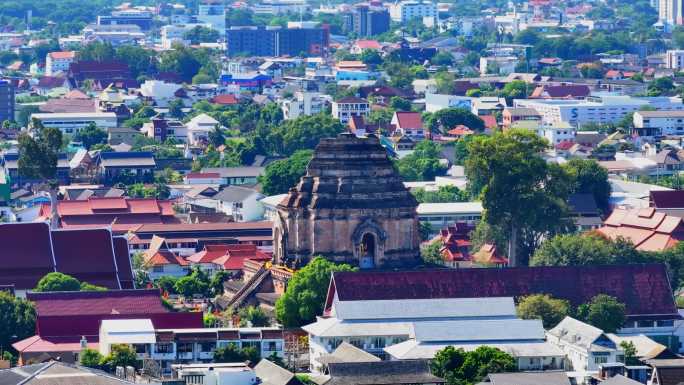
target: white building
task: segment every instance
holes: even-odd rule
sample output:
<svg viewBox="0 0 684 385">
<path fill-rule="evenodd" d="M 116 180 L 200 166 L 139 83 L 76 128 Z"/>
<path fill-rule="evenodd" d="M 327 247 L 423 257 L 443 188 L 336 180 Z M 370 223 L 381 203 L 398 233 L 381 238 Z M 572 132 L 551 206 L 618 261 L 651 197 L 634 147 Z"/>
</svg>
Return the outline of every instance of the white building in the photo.
<svg viewBox="0 0 684 385">
<path fill-rule="evenodd" d="M 71 135 L 86 127 L 91 124 L 95 124 L 98 128 L 107 129 L 117 127 L 117 118 L 115 112 L 84 112 L 80 113 L 37 113 L 31 114 L 31 119 L 37 119 L 46 127 L 51 127 L 60 129 L 62 133 Z"/>
<path fill-rule="evenodd" d="M 663 136 L 684 135 L 684 111 L 636 111 L 633 116 L 633 123 L 640 136 Z"/>
<path fill-rule="evenodd" d="M 426 112 L 434 112 L 448 108 L 461 108 L 471 110 L 472 108 L 472 97 L 467 97 L 454 95 L 440 94 L 426 93 L 425 98 Z"/>
<path fill-rule="evenodd" d="M 479 67 L 481 75 L 486 75 L 491 73 L 499 75 L 507 75 L 515 72 L 516 67 L 520 61 L 518 57 L 512 56 L 490 56 L 488 57 L 481 57 Z"/>
<path fill-rule="evenodd" d="M 683 4 L 682 0 L 660 0 L 658 5 L 659 17 L 659 21 L 667 25 L 671 26 L 678 25 L 682 25 L 683 21 Z"/>
<path fill-rule="evenodd" d="M 52 52 L 48 53 L 46 57 L 46 61 L 45 74 L 48 76 L 53 76 L 60 72 L 64 73 L 68 72 L 70 65 L 75 59 L 75 51 L 60 51 L 58 52 Z"/>
<path fill-rule="evenodd" d="M 667 50 L 665 57 L 665 62 L 666 68 L 677 70 L 684 68 L 684 50 Z"/>
<path fill-rule="evenodd" d="M 209 363 L 207 364 L 175 364 L 171 366 L 174 373 L 174 377 L 182 380 L 187 384 L 218 385 L 256 385 L 258 381 L 255 371 L 250 368 L 246 363 Z"/>
<path fill-rule="evenodd" d="M 562 123 L 556 124 L 552 126 L 548 126 L 540 127 L 538 134 L 540 136 L 546 138 L 551 146 L 554 146 L 566 141 L 570 142 L 574 142 L 576 133 L 576 130 L 571 126 L 567 123 L 563 122 Z"/>
<path fill-rule="evenodd" d="M 317 92 L 305 92 L 297 91 L 292 98 L 283 100 L 281 104 L 284 119 L 287 120 L 294 119 L 300 116 L 305 116 L 317 114 L 323 112 L 328 103 L 330 103 L 330 97 Z"/>
<path fill-rule="evenodd" d="M 422 203 L 418 205 L 417 212 L 420 221 L 428 223 L 435 229 L 439 229 L 458 222 L 463 222 L 471 224 L 476 224 L 481 220 L 483 209 L 481 202 L 451 202 L 449 203 Z"/>
<path fill-rule="evenodd" d="M 242 222 L 255 221 L 262 218 L 264 211 L 263 207 L 258 201 L 265 196 L 253 189 L 234 185 L 231 185 L 226 187 L 210 199 L 217 201 L 217 210 L 233 218 L 234 222 Z"/>
<path fill-rule="evenodd" d="M 341 123 L 346 124 L 351 120 L 352 116 L 360 116 L 367 117 L 370 112 L 370 105 L 368 101 L 364 99 L 356 97 L 346 97 L 332 103 L 332 113 L 333 117 L 337 118 Z"/>
<path fill-rule="evenodd" d="M 112 345 L 121 344 L 137 345 L 138 344 L 156 344 L 155 329 L 150 319 L 113 319 L 111 320 L 102 320 L 100 325 L 99 336 L 99 351 L 104 357 L 110 353 Z"/>
<path fill-rule="evenodd" d="M 182 85 L 158 80 L 146 80 L 140 87 L 140 93 L 142 97 L 154 101 L 157 107 L 168 107 L 169 103 L 177 98 L 175 94 L 178 90 L 182 88 Z"/>
<path fill-rule="evenodd" d="M 195 117 L 186 123 L 187 131 L 188 143 L 192 145 L 196 145 L 200 142 L 208 140 L 208 136 L 210 132 L 214 130 L 217 125 L 219 125 L 219 122 L 210 116 L 204 113 Z"/>
<path fill-rule="evenodd" d="M 571 367 L 567 369 L 584 374 L 587 379 L 597 372 L 601 364 L 620 362 L 624 362 L 624 351 L 618 346 L 600 329 L 569 317 L 565 317 L 557 326 L 547 332 L 547 340 L 561 348 L 566 354 Z"/>
<path fill-rule="evenodd" d="M 382 358 L 388 356 L 394 359 L 433 358 L 436 352 L 448 344 L 463 344 L 472 350 L 482 345 L 503 344 L 509 346 L 509 352 L 533 344 L 544 344 L 544 331 L 539 320 L 517 320 L 512 297 L 472 298 L 408 299 L 400 300 L 373 300 L 339 301 L 336 296 L 330 309 L 326 311 L 326 318 L 318 318 L 316 322 L 302 327 L 309 335 L 310 369 L 316 374 L 323 369 L 319 359 L 331 353 L 344 341 L 358 348 Z M 546 354 L 552 351 L 552 355 L 560 360 L 563 354 L 548 344 L 541 354 Z M 528 368 L 527 363 L 521 363 L 523 368 Z"/>
<path fill-rule="evenodd" d="M 542 124 L 549 125 L 554 125 L 562 122 L 566 122 L 575 127 L 588 123 L 604 124 L 615 123 L 631 113 L 639 110 L 646 105 L 658 110 L 671 111 L 684 110 L 684 105 L 680 97 L 638 97 L 606 95 L 588 97 L 582 100 L 554 100 L 514 99 L 514 108 L 531 108 L 537 111 L 542 117 Z"/>
<path fill-rule="evenodd" d="M 433 2 L 420 0 L 421 1 L 403 1 L 389 5 L 390 16 L 392 20 L 396 22 L 405 23 L 410 20 L 415 19 L 425 20 L 425 18 L 431 18 L 436 21 L 438 17 L 437 5 Z"/>
<path fill-rule="evenodd" d="M 199 22 L 207 24 L 211 28 L 217 30 L 221 36 L 225 35 L 226 25 L 226 12 L 224 2 L 223 0 L 203 0 L 199 3 L 197 19 Z"/>
<path fill-rule="evenodd" d="M 266 0 L 260 3 L 252 5 L 251 9 L 256 14 L 269 14 L 273 15 L 286 14 L 295 14 L 306 13 L 309 7 L 305 0 Z"/>
</svg>

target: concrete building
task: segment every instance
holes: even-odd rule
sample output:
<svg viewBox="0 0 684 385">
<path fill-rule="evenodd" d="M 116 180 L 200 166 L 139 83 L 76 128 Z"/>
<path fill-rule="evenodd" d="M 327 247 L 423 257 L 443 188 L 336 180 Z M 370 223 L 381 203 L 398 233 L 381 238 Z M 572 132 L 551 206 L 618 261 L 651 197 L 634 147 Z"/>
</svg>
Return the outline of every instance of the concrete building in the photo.
<svg viewBox="0 0 684 385">
<path fill-rule="evenodd" d="M 296 57 L 302 54 L 314 56 L 324 56 L 327 52 L 329 41 L 328 28 L 323 28 L 312 22 L 289 22 L 287 28 L 275 27 L 256 27 L 252 26 L 240 27 L 232 27 L 226 31 L 227 56 L 232 57 L 242 53 L 251 56 L 261 56 L 272 57 L 287 56 Z"/>
<path fill-rule="evenodd" d="M 184 384 L 195 384 L 200 383 L 203 385 L 253 385 L 259 383 L 255 371 L 249 367 L 246 363 L 211 363 L 209 364 L 175 364 L 171 366 L 175 378 L 182 379 Z"/>
<path fill-rule="evenodd" d="M 257 202 L 265 196 L 251 188 L 233 185 L 229 185 L 210 199 L 217 201 L 217 211 L 221 212 L 229 216 L 236 222 L 247 222 L 257 220 L 263 218 L 263 206 Z"/>
<path fill-rule="evenodd" d="M 462 108 L 470 111 L 472 108 L 472 98 L 468 97 L 453 95 L 426 93 L 425 96 L 425 104 L 427 112 L 435 112 L 447 108 Z"/>
<path fill-rule="evenodd" d="M 559 324 L 546 333 L 549 342 L 556 345 L 565 352 L 570 365 L 569 369 L 576 372 L 584 373 L 583 377 L 586 381 L 590 379 L 593 373 L 597 372 L 600 365 L 610 363 L 625 362 L 624 351 L 601 330 L 593 326 L 566 316 Z"/>
<path fill-rule="evenodd" d="M 330 102 L 330 97 L 329 97 L 318 92 L 306 92 L 298 91 L 289 99 L 284 99 L 281 103 L 281 107 L 283 114 L 283 118 L 286 120 L 294 119 L 300 116 L 306 116 L 320 113 L 324 111 L 326 107 Z"/>
<path fill-rule="evenodd" d="M 201 0 L 198 7 L 197 21 L 206 24 L 211 28 L 218 31 L 221 36 L 225 35 L 226 27 L 226 15 L 225 0 Z"/>
<path fill-rule="evenodd" d="M 677 70 L 681 70 L 684 66 L 684 50 L 668 50 L 665 55 L 665 66 L 670 69 Z"/>
<path fill-rule="evenodd" d="M 67 73 L 69 69 L 70 64 L 74 61 L 76 52 L 72 51 L 61 51 L 57 52 L 51 52 L 47 54 L 46 58 L 45 75 L 49 76 L 53 76 L 58 73 Z"/>
<path fill-rule="evenodd" d="M 51 127 L 60 129 L 62 133 L 72 135 L 89 125 L 93 124 L 99 128 L 106 129 L 117 127 L 117 118 L 115 112 L 84 112 L 82 113 L 37 113 L 31 114 L 31 119 L 37 119 L 46 127 Z"/>
<path fill-rule="evenodd" d="M 132 9 L 112 11 L 110 16 L 98 16 L 97 21 L 97 25 L 137 25 L 143 30 L 150 30 L 152 27 L 154 22 L 152 12 L 146 10 Z"/>
<path fill-rule="evenodd" d="M 381 34 L 388 31 L 390 27 L 390 15 L 388 10 L 383 7 L 374 7 L 363 4 L 355 5 L 351 12 L 344 14 L 345 24 L 345 29 L 353 32 L 360 37 L 366 37 Z"/>
<path fill-rule="evenodd" d="M 683 4 L 682 0 L 660 0 L 658 6 L 659 20 L 663 23 L 669 26 L 678 25 L 682 25 L 683 21 Z"/>
<path fill-rule="evenodd" d="M 633 116 L 634 131 L 641 137 L 664 136 L 684 135 L 684 111 L 636 111 Z"/>
<path fill-rule="evenodd" d="M 522 107 L 535 109 L 542 117 L 542 124 L 551 125 L 565 122 L 575 127 L 579 127 L 584 124 L 589 123 L 605 124 L 617 122 L 630 113 L 638 111 L 645 106 L 649 106 L 657 110 L 670 111 L 679 111 L 684 109 L 681 98 L 675 97 L 640 97 L 601 95 L 579 100 L 554 100 L 514 99 L 514 107 L 518 108 Z"/>
<path fill-rule="evenodd" d="M 575 129 L 567 123 L 563 122 L 550 126 L 544 126 L 539 128 L 538 135 L 545 138 L 546 138 L 551 146 L 555 146 L 563 142 L 574 142 L 576 133 Z"/>
<path fill-rule="evenodd" d="M 516 72 L 515 70 L 520 60 L 517 56 L 490 56 L 488 57 L 481 57 L 479 66 L 481 75 L 485 75 L 491 73 L 499 75 L 507 75 Z"/>
<path fill-rule="evenodd" d="M 413 19 L 417 19 L 424 20 L 424 18 L 431 18 L 433 22 L 437 20 L 438 16 L 437 7 L 435 3 L 428 1 L 421 0 L 417 1 L 403 1 L 392 4 L 389 7 L 391 19 L 396 22 L 403 23 Z"/>
<path fill-rule="evenodd" d="M 164 49 L 171 49 L 174 44 L 180 44 L 187 45 L 191 42 L 185 38 L 185 34 L 196 27 L 209 27 L 209 24 L 199 23 L 189 23 L 187 24 L 172 24 L 163 26 L 160 31 L 161 35 L 161 47 Z"/>
<path fill-rule="evenodd" d="M 450 203 L 422 203 L 418 205 L 417 211 L 420 222 L 429 223 L 433 229 L 441 229 L 459 222 L 462 222 L 474 225 L 478 223 L 482 218 L 483 208 L 481 202 L 454 202 Z"/>
<path fill-rule="evenodd" d="M 14 121 L 15 117 L 15 89 L 13 85 L 9 82 L 4 80 L 0 80 L 0 122 L 3 122 L 7 120 Z"/>
<path fill-rule="evenodd" d="M 343 98 L 332 103 L 332 116 L 338 119 L 341 123 L 346 124 L 350 121 L 353 116 L 360 116 L 367 117 L 370 112 L 370 105 L 368 101 L 364 99 L 350 96 Z"/>
</svg>

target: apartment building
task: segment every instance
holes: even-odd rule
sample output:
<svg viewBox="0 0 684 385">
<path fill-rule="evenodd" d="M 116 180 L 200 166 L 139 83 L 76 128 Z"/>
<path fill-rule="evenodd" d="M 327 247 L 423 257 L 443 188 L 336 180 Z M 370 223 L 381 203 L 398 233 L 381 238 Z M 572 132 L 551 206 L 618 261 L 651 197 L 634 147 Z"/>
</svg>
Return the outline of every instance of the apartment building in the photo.
<svg viewBox="0 0 684 385">
<path fill-rule="evenodd" d="M 71 64 L 75 59 L 76 53 L 73 51 L 60 51 L 58 52 L 52 52 L 48 53 L 46 59 L 45 74 L 48 76 L 53 76 L 60 72 L 67 73 Z"/>
<path fill-rule="evenodd" d="M 341 123 L 346 124 L 350 121 L 353 116 L 360 116 L 367 117 L 370 112 L 370 105 L 368 101 L 364 99 L 356 97 L 346 97 L 332 103 L 332 113 L 333 117 L 337 118 Z"/>
<path fill-rule="evenodd" d="M 37 119 L 46 127 L 52 127 L 60 129 L 62 133 L 71 135 L 92 124 L 105 130 L 117 127 L 117 118 L 115 112 L 81 112 L 79 113 L 37 113 L 31 114 L 31 119 Z"/>
</svg>

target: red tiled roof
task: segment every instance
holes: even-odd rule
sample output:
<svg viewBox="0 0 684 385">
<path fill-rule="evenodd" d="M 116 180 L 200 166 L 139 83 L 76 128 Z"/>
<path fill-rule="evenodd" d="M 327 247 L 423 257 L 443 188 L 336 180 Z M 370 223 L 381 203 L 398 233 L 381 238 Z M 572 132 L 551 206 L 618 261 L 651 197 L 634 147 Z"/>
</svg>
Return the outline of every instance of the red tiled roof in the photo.
<svg viewBox="0 0 684 385">
<path fill-rule="evenodd" d="M 586 85 L 581 85 L 570 84 L 566 85 L 550 85 L 538 86 L 534 91 L 531 97 L 534 98 L 539 98 L 544 97 L 545 92 L 551 98 L 585 97 L 589 96 L 591 92 L 590 88 Z"/>
<path fill-rule="evenodd" d="M 187 266 L 188 262 L 183 258 L 178 256 L 170 250 L 159 250 L 150 256 L 145 262 L 146 265 L 151 266 L 170 265 L 174 265 Z"/>
<path fill-rule="evenodd" d="M 27 292 L 27 299 L 34 302 L 37 317 L 54 316 L 76 316 L 110 314 L 143 314 L 164 313 L 168 311 L 162 306 L 160 289 L 143 289 L 139 290 L 127 290 L 76 292 Z"/>
<path fill-rule="evenodd" d="M 620 237 L 630 240 L 636 246 L 637 250 L 648 251 L 662 251 L 672 246 L 684 238 L 684 223 L 682 218 L 655 211 L 654 207 L 633 210 L 629 210 L 617 208 L 611 214 L 604 222 L 604 226 L 597 231 L 612 239 L 616 239 Z"/>
<path fill-rule="evenodd" d="M 53 59 L 72 59 L 76 56 L 74 51 L 59 51 L 57 52 L 50 52 L 48 55 Z"/>
<path fill-rule="evenodd" d="M 235 105 L 239 103 L 239 101 L 234 94 L 223 94 L 222 95 L 218 95 L 211 99 L 211 102 L 215 104 L 226 105 Z"/>
<path fill-rule="evenodd" d="M 569 150 L 574 144 L 572 141 L 566 140 L 559 143 L 555 146 L 556 149 L 563 150 Z"/>
<path fill-rule="evenodd" d="M 479 116 L 483 121 L 486 128 L 493 129 L 498 127 L 498 124 L 495 116 L 493 115 L 485 115 L 483 116 Z"/>
<path fill-rule="evenodd" d="M 13 348 L 19 352 L 24 353 L 61 352 L 79 352 L 83 349 L 80 344 L 81 337 L 76 336 L 66 337 L 42 337 L 38 334 L 17 342 L 12 345 Z M 99 348 L 98 338 L 87 338 L 87 347 L 96 350 Z"/>
<path fill-rule="evenodd" d="M 396 113 L 395 111 L 397 123 L 398 128 L 403 129 L 409 129 L 422 128 L 423 124 L 421 114 L 417 112 L 403 112 L 397 111 Z"/>
<path fill-rule="evenodd" d="M 354 45 L 363 50 L 364 49 L 368 49 L 377 50 L 382 48 L 381 44 L 378 41 L 374 40 L 357 40 L 354 44 Z"/>
<path fill-rule="evenodd" d="M 85 230 L 62 230 L 52 231 L 52 242 L 54 253 L 58 256 L 57 265 L 60 272 L 73 276 L 82 281 L 112 289 L 121 289 L 118 278 L 111 231 L 104 229 L 87 229 Z"/>
<path fill-rule="evenodd" d="M 677 313 L 665 266 L 658 264 L 635 264 L 633 265 L 544 267 L 490 268 L 385 272 L 371 271 L 333 273 L 325 308 L 329 309 L 335 293 L 340 301 L 445 298 L 469 298 L 511 296 L 517 297 L 537 293 L 547 293 L 555 297 L 568 300 L 575 306 L 587 302 L 598 294 L 609 294 L 626 304 L 628 316 L 665 315 L 675 317 Z"/>
<path fill-rule="evenodd" d="M 256 245 L 250 244 L 215 244 L 213 245 L 206 245 L 203 250 L 189 257 L 188 260 L 195 263 L 212 263 L 220 265 L 227 270 L 241 270 L 246 259 L 262 261 L 271 261 L 271 256 L 258 249 Z"/>
</svg>

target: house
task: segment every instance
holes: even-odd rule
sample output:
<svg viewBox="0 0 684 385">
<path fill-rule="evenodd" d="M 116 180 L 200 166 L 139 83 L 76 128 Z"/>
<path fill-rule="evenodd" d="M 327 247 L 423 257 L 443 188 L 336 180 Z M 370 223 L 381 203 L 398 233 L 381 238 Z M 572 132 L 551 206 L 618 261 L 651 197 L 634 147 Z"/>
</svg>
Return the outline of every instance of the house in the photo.
<svg viewBox="0 0 684 385">
<path fill-rule="evenodd" d="M 382 49 L 382 45 L 376 40 L 358 40 L 353 43 L 351 47 L 349 52 L 352 54 L 358 55 L 362 54 L 365 50 L 377 51 Z"/>
<path fill-rule="evenodd" d="M 169 83 L 157 80 L 146 80 L 140 87 L 140 94 L 143 99 L 151 102 L 158 107 L 168 107 L 170 102 L 177 99 L 176 92 L 184 87 L 181 84 Z"/>
<path fill-rule="evenodd" d="M 593 194 L 579 193 L 573 193 L 568 198 L 568 205 L 570 209 L 570 213 L 574 220 L 575 226 L 579 232 L 583 232 L 600 228 L 603 223 L 600 216 L 600 211 L 597 205 Z"/>
<path fill-rule="evenodd" d="M 106 372 L 78 365 L 69 364 L 58 361 L 51 360 L 49 361 L 26 365 L 0 370 L 0 383 L 7 385 L 58 385 L 67 383 L 75 385 L 93 384 L 104 385 L 134 385 L 135 378 L 128 379 L 116 377 Z"/>
<path fill-rule="evenodd" d="M 242 272 L 245 260 L 252 260 L 262 262 L 269 262 L 272 257 L 270 254 L 266 253 L 253 244 L 205 244 L 203 250 L 188 257 L 187 261 L 194 265 L 197 265 L 211 275 L 217 271 L 224 270 L 232 273 L 234 277 L 239 276 Z"/>
<path fill-rule="evenodd" d="M 196 116 L 186 123 L 187 131 L 187 137 L 188 143 L 195 146 L 204 143 L 208 143 L 208 137 L 210 132 L 214 131 L 216 127 L 220 125 L 218 121 L 206 114 L 203 113 Z"/>
<path fill-rule="evenodd" d="M 151 119 L 151 121 L 143 124 L 141 131 L 145 132 L 147 137 L 155 139 L 160 142 L 164 142 L 168 139 L 172 139 L 178 142 L 185 143 L 188 139 L 188 128 L 181 122 L 174 119 L 165 119 L 161 117 L 156 117 Z"/>
<path fill-rule="evenodd" d="M 218 194 L 214 195 L 211 199 L 217 202 L 217 211 L 232 217 L 235 222 L 247 222 L 257 220 L 263 217 L 263 208 L 258 202 L 264 195 L 250 188 L 234 185 L 229 185 L 221 190 Z"/>
<path fill-rule="evenodd" d="M 477 224 L 482 217 L 483 209 L 481 202 L 455 202 L 451 203 L 423 203 L 419 204 L 417 211 L 420 221 L 429 223 L 434 228 L 444 228 L 460 222 L 472 225 Z"/>
<path fill-rule="evenodd" d="M 57 208 L 61 228 L 92 228 L 111 227 L 114 232 L 124 232 L 136 228 L 142 224 L 174 224 L 180 221 L 174 216 L 175 212 L 171 201 L 158 200 L 153 198 L 134 198 L 116 197 L 104 198 L 90 197 L 86 200 L 64 200 L 58 201 Z M 45 219 L 51 218 L 50 206 L 42 206 L 41 217 Z"/>
<path fill-rule="evenodd" d="M 67 96 L 61 98 L 49 99 L 43 104 L 39 106 L 39 111 L 43 113 L 92 113 L 97 112 L 97 103 L 95 100 L 83 95 L 84 97 L 71 97 Z"/>
<path fill-rule="evenodd" d="M 201 313 L 197 312 L 177 313 L 171 312 L 163 305 L 160 291 L 156 289 L 142 290 L 89 291 L 73 292 L 32 292 L 27 294 L 27 299 L 34 303 L 36 311 L 36 335 L 14 343 L 13 347 L 18 351 L 20 364 L 47 357 L 69 363 L 77 361 L 83 345 L 95 350 L 101 350 L 105 346 L 100 346 L 101 324 L 105 321 L 140 319 L 147 319 L 154 329 L 171 329 L 192 330 L 203 326 Z"/>
<path fill-rule="evenodd" d="M 588 379 L 591 375 L 590 373 L 598 370 L 601 364 L 620 362 L 624 361 L 624 352 L 620 346 L 615 344 L 602 330 L 593 326 L 569 317 L 565 317 L 559 324 L 547 332 L 548 341 L 560 347 L 567 355 L 571 370 L 584 373 L 584 376 Z"/>
<path fill-rule="evenodd" d="M 188 275 L 190 271 L 190 263 L 170 250 L 164 238 L 154 236 L 151 241 L 149 248 L 143 253 L 143 267 L 148 271 L 148 275 L 152 281 L 165 276 L 167 276 L 179 278 Z"/>
<path fill-rule="evenodd" d="M 530 98 L 541 99 L 582 99 L 590 96 L 591 92 L 589 86 L 580 84 L 563 84 L 561 85 L 545 84 L 536 87 L 530 96 Z"/>
<path fill-rule="evenodd" d="M 213 363 L 207 364 L 203 363 L 191 364 L 172 364 L 171 369 L 173 373 L 172 378 L 177 379 L 183 384 L 191 384 L 199 380 L 203 384 L 220 384 L 243 385 L 250 385 L 258 383 L 259 379 L 257 379 L 254 369 L 253 371 L 246 362 L 233 362 L 231 363 Z M 261 361 L 271 362 L 265 359 Z"/>
<path fill-rule="evenodd" d="M 259 91 L 265 87 L 270 87 L 273 83 L 273 78 L 267 74 L 256 72 L 246 72 L 244 73 L 224 74 L 220 76 L 219 83 L 223 86 L 225 86 L 238 92 L 243 91 Z"/>
<path fill-rule="evenodd" d="M 456 223 L 441 230 L 437 239 L 442 245 L 440 251 L 444 265 L 453 268 L 468 267 L 472 267 L 472 260 L 470 254 L 470 232 L 474 230 L 474 226 L 470 226 L 465 223 Z"/>
<path fill-rule="evenodd" d="M 399 384 L 431 385 L 444 384 L 445 380 L 432 374 L 429 364 L 427 360 L 410 360 L 406 361 L 351 362 L 339 363 L 329 363 L 326 379 L 321 385 L 336 385 L 357 384 L 376 385 Z"/>
<path fill-rule="evenodd" d="M 133 288 L 133 275 L 127 251 L 128 245 L 125 238 L 113 236 L 110 230 L 104 228 L 84 229 L 67 229 L 51 230 L 46 222 L 34 222 L 32 223 L 12 223 L 0 224 L 0 240 L 4 246 L 0 253 L 0 286 L 13 286 L 16 295 L 24 296 L 27 291 L 33 289 L 44 275 L 56 271 L 73 276 L 80 280 L 113 290 Z"/>
<path fill-rule="evenodd" d="M 64 134 L 72 135 L 79 132 L 82 129 L 93 124 L 100 128 L 106 129 L 110 128 L 117 127 L 117 118 L 115 113 L 111 112 L 66 112 L 64 113 L 34 113 L 30 115 L 31 120 L 36 119 L 46 127 L 59 129 Z"/>
<path fill-rule="evenodd" d="M 655 211 L 659 213 L 663 213 L 667 215 L 684 218 L 684 191 L 678 190 L 674 190 L 670 191 L 649 191 L 649 206 L 655 208 Z"/>
<path fill-rule="evenodd" d="M 653 369 L 652 375 L 650 380 L 648 383 L 651 385 L 679 385 L 684 377 L 684 359 L 680 358 L 677 359 L 649 360 L 648 363 Z"/>
<path fill-rule="evenodd" d="M 239 167 L 203 168 L 201 173 L 218 173 L 221 179 L 221 185 L 256 185 L 258 177 L 264 173 L 266 167 L 246 166 Z"/>
<path fill-rule="evenodd" d="M 491 243 L 484 243 L 481 247 L 477 252 L 473 253 L 471 258 L 473 262 L 481 266 L 489 266 L 504 267 L 508 266 L 509 262 L 508 258 L 504 255 L 500 253 L 496 245 Z"/>
<path fill-rule="evenodd" d="M 304 383 L 293 373 L 281 367 L 267 359 L 263 359 L 254 367 L 254 371 L 261 384 L 268 385 L 304 385 Z"/>
<path fill-rule="evenodd" d="M 130 144 L 134 143 L 136 137 L 141 135 L 141 133 L 134 129 L 126 127 L 114 127 L 112 128 L 108 128 L 107 131 L 108 135 L 107 142 L 110 145 L 118 145 L 123 143 Z"/>
<path fill-rule="evenodd" d="M 396 111 L 393 116 L 390 124 L 394 126 L 395 130 L 394 132 L 400 136 L 405 135 L 413 140 L 418 141 L 431 137 L 429 131 L 424 128 L 422 118 L 420 112 L 406 112 Z"/>
<path fill-rule="evenodd" d="M 508 350 L 543 352 L 542 357 L 550 354 L 559 359 L 564 355 L 544 342 L 544 332 L 539 320 L 521 320 L 516 318 L 512 297 L 491 298 L 462 298 L 347 300 L 329 298 L 330 307 L 313 323 L 302 327 L 309 335 L 310 357 L 310 370 L 319 374 L 324 368 L 318 360 L 332 353 L 344 341 L 380 358 L 387 357 L 397 360 L 432 359 L 437 351 L 449 345 L 472 350 L 483 344 L 503 347 Z M 527 358 L 519 362 L 520 368 L 528 368 Z M 327 364 L 329 370 L 332 363 Z"/>
<path fill-rule="evenodd" d="M 240 101 L 239 100 L 234 94 L 220 94 L 210 99 L 210 103 L 225 106 L 231 106 L 238 105 Z"/>
<path fill-rule="evenodd" d="M 222 184 L 223 180 L 218 172 L 189 172 L 184 177 L 184 182 L 189 185 L 218 185 Z"/>
<path fill-rule="evenodd" d="M 364 99 L 350 96 L 337 100 L 332 103 L 332 115 L 342 123 L 346 125 L 353 116 L 360 116 L 367 117 L 370 112 L 370 105 L 368 101 Z"/>
<path fill-rule="evenodd" d="M 102 90 L 112 84 L 120 88 L 137 88 L 138 84 L 136 80 L 132 78 L 129 66 L 126 63 L 118 61 L 88 61 L 80 60 L 71 63 L 67 76 L 71 88 L 83 88 L 85 80 L 91 81 L 92 87 L 97 90 Z"/>
<path fill-rule="evenodd" d="M 471 112 L 478 116 L 489 116 L 495 114 L 493 113 L 502 112 L 507 106 L 506 99 L 504 98 L 485 96 L 477 98 L 473 98 L 471 101 Z"/>
<path fill-rule="evenodd" d="M 51 76 L 44 76 L 39 79 L 37 84 L 33 88 L 37 94 L 42 96 L 46 96 L 55 92 L 59 92 L 59 94 L 66 94 L 70 88 L 70 86 L 67 77 Z"/>
<path fill-rule="evenodd" d="M 24 176 L 19 173 L 19 168 L 18 163 L 20 155 L 17 153 L 9 153 L 7 152 L 2 155 L 2 160 L 5 171 L 13 185 L 15 184 L 21 186 L 28 183 L 31 184 L 42 182 L 38 179 Z M 56 178 L 60 185 L 66 185 L 70 184 L 70 169 L 68 160 L 66 154 L 59 154 L 57 162 Z"/>
<path fill-rule="evenodd" d="M 632 209 L 615 208 L 609 217 L 604 221 L 603 226 L 597 230 L 602 234 L 611 239 L 615 239 L 621 237 L 633 243 L 637 250 L 646 251 L 662 251 L 672 247 L 682 239 L 684 239 L 684 224 L 681 217 L 669 215 L 662 212 L 657 212 L 655 207 L 647 207 L 649 208 Z"/>
<path fill-rule="evenodd" d="M 567 375 L 562 372 L 524 372 L 522 373 L 490 373 L 487 377 L 488 381 L 480 384 L 503 385 L 539 384 L 542 385 L 572 385 Z"/>
<path fill-rule="evenodd" d="M 155 160 L 151 152 L 100 152 L 96 160 L 102 182 L 113 184 L 118 182 L 131 183 L 151 183 L 154 179 L 154 171 L 156 167 Z"/>
<path fill-rule="evenodd" d="M 654 137 L 680 135 L 684 135 L 684 111 L 635 111 L 633 117 L 633 124 L 634 126 L 633 133 L 641 137 Z"/>
<path fill-rule="evenodd" d="M 515 122 L 522 121 L 529 121 L 541 123 L 541 116 L 536 110 L 529 108 L 505 108 L 502 113 L 503 125 L 504 129 L 510 128 Z"/>
<path fill-rule="evenodd" d="M 71 64 L 75 59 L 76 55 L 76 51 L 59 51 L 48 53 L 46 57 L 45 71 L 45 75 L 50 76 L 54 76 L 59 73 L 67 73 Z"/>
</svg>

